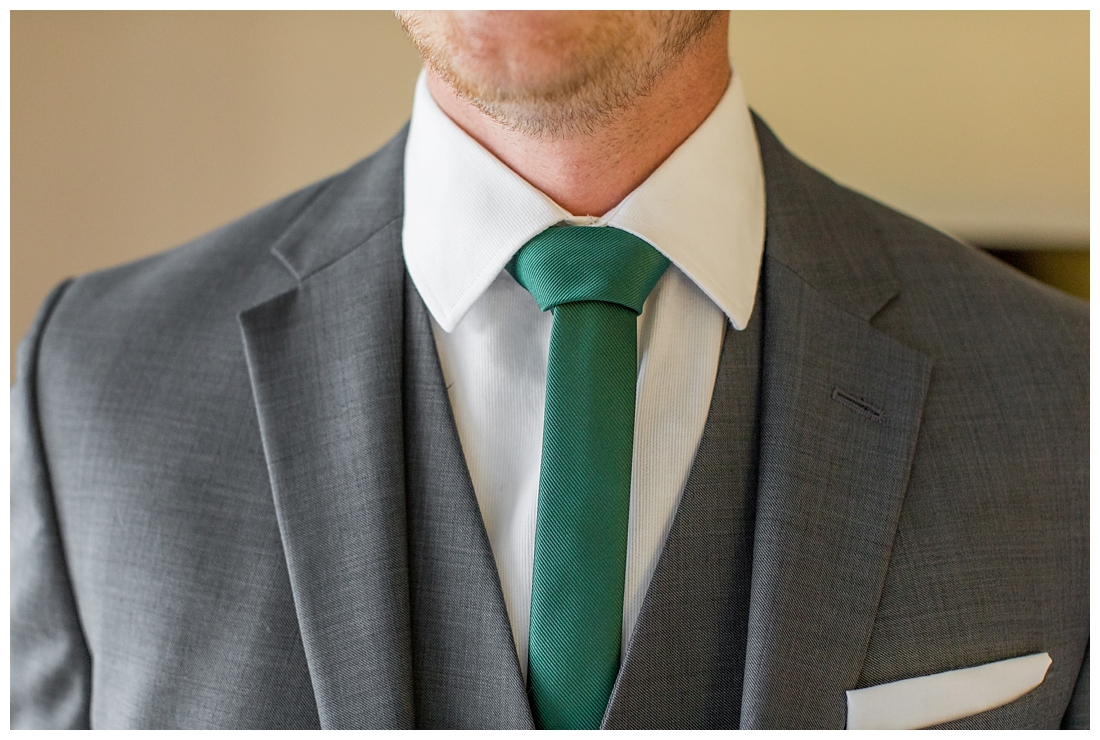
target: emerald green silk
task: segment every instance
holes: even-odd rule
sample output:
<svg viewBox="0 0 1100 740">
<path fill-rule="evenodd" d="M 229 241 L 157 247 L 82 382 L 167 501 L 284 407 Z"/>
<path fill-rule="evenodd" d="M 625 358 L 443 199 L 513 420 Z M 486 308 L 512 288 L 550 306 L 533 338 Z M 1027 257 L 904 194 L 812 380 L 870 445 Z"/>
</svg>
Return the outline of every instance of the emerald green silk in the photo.
<svg viewBox="0 0 1100 740">
<path fill-rule="evenodd" d="M 668 265 L 668 260 L 642 239 L 615 228 L 565 226 L 548 228 L 525 245 L 508 269 L 544 309 L 554 312 L 547 375 L 545 418 L 535 544 L 530 626 L 529 689 L 536 723 L 543 729 L 596 729 L 600 724 L 619 668 L 637 370 L 637 318 L 647 297 Z"/>
</svg>

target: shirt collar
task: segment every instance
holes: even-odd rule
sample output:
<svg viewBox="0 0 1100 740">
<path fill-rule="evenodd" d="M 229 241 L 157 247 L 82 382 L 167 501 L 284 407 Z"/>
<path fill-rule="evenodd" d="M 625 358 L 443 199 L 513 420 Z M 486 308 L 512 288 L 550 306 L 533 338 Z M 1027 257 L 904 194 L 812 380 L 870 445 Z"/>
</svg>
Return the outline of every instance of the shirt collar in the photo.
<svg viewBox="0 0 1100 740">
<path fill-rule="evenodd" d="M 707 119 L 639 186 L 607 214 L 597 219 L 574 217 L 492 155 L 446 116 L 431 97 L 423 72 L 417 83 L 405 155 L 403 249 L 410 276 L 437 323 L 449 333 L 501 272 L 516 251 L 538 233 L 561 221 L 618 227 L 641 237 L 663 253 L 723 310 L 737 330 L 746 327 L 755 298 L 764 238 L 764 181 L 758 146 L 739 77 L 735 72 L 727 90 Z"/>
</svg>

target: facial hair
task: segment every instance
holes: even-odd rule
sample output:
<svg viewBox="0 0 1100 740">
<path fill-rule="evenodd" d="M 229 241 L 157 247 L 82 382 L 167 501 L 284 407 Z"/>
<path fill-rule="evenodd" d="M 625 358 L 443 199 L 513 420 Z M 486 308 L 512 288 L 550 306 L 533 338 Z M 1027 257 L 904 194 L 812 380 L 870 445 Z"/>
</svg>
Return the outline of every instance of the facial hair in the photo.
<svg viewBox="0 0 1100 740">
<path fill-rule="evenodd" d="M 502 126 L 525 135 L 558 139 L 589 135 L 615 121 L 637 98 L 646 96 L 663 74 L 674 68 L 717 18 L 718 11 L 644 11 L 627 13 L 592 13 L 591 22 L 561 45 L 560 73 L 547 80 L 535 82 L 502 79 L 507 75 L 488 75 L 463 61 L 472 42 L 456 24 L 430 20 L 420 13 L 398 12 L 397 16 L 428 66 L 460 96 Z"/>
</svg>

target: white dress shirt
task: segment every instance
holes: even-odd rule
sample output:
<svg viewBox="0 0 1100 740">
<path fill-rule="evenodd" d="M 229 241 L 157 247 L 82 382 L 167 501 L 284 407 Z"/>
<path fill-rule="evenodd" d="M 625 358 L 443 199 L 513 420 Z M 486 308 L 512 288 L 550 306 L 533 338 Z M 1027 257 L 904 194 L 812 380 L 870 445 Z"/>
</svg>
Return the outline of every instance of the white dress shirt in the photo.
<svg viewBox="0 0 1100 740">
<path fill-rule="evenodd" d="M 403 249 L 409 273 L 432 316 L 434 336 L 462 448 L 497 566 L 521 668 L 526 676 L 532 577 L 547 363 L 552 314 L 540 311 L 532 296 L 502 268 L 531 237 L 561 222 L 618 227 L 646 240 L 672 262 L 647 300 L 638 322 L 639 360 L 623 617 L 623 646 L 625 650 L 685 484 L 705 424 L 727 321 L 738 331 L 746 326 L 754 303 L 764 239 L 764 182 L 755 133 L 737 74 L 709 118 L 643 183 L 603 217 L 574 217 L 502 163 L 448 118 L 430 96 L 423 73 L 417 83 L 405 158 Z"/>
</svg>

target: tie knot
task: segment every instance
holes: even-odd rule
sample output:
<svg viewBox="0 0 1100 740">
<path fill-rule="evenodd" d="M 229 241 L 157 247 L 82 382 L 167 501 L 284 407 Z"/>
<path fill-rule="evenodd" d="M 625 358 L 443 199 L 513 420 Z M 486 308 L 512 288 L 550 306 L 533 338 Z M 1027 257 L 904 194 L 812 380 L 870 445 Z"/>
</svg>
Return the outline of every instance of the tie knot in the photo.
<svg viewBox="0 0 1100 740">
<path fill-rule="evenodd" d="M 509 272 L 533 295 L 542 310 L 552 309 L 562 304 L 583 301 L 599 301 L 621 305 L 639 315 L 646 299 L 668 265 L 668 260 L 645 241 L 625 231 L 609 227 L 558 226 L 548 229 L 535 236 L 520 250 L 508 267 Z"/>
</svg>

